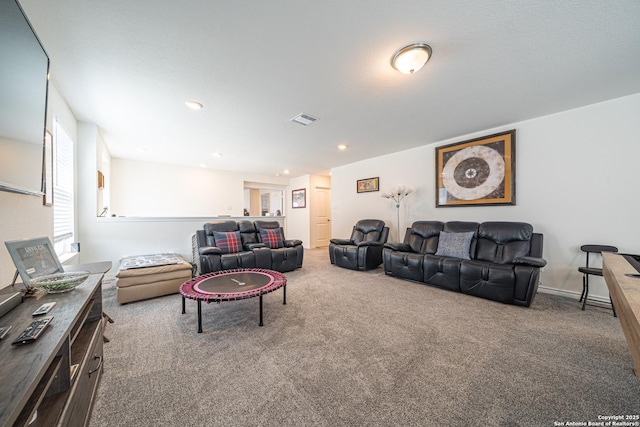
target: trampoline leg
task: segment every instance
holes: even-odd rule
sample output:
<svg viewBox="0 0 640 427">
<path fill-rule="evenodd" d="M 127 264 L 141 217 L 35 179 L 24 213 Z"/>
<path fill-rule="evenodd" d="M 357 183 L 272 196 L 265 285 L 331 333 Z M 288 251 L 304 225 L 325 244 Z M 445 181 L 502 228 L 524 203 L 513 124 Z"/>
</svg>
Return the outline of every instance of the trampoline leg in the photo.
<svg viewBox="0 0 640 427">
<path fill-rule="evenodd" d="M 198 320 L 198 333 L 202 333 L 202 319 L 201 302 L 199 299 L 197 302 Z"/>
<path fill-rule="evenodd" d="M 283 288 L 283 305 L 286 305 L 286 285 L 284 285 Z"/>
<path fill-rule="evenodd" d="M 182 296 L 182 314 L 185 314 L 186 313 L 185 304 L 185 298 L 186 297 Z"/>
<path fill-rule="evenodd" d="M 263 326 L 263 308 L 262 299 L 262 295 L 260 295 L 259 298 L 259 307 L 260 305 L 259 312 L 259 318 L 260 316 L 259 326 Z"/>
</svg>

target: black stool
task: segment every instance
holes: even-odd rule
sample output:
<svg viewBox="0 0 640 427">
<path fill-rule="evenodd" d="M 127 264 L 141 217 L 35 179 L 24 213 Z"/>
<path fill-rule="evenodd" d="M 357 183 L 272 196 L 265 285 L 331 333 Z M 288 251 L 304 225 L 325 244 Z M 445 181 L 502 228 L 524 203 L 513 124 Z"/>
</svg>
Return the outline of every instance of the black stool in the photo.
<svg viewBox="0 0 640 427">
<path fill-rule="evenodd" d="M 582 310 L 585 310 L 587 300 L 589 291 L 589 275 L 603 276 L 602 268 L 589 267 L 589 255 L 595 253 L 610 252 L 617 253 L 619 249 L 613 246 L 601 245 L 589 245 L 591 244 L 581 246 L 581 250 L 586 253 L 586 266 L 577 268 L 579 272 L 583 273 L 583 290 L 579 301 L 582 302 Z M 611 304 L 614 316 L 617 317 L 616 311 L 610 296 Z"/>
</svg>

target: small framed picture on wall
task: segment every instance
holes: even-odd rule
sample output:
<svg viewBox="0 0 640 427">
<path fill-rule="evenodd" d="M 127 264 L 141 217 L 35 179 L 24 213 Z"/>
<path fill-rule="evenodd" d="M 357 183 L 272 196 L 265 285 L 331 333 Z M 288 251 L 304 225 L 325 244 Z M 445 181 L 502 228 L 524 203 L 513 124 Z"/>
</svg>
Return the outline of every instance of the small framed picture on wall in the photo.
<svg viewBox="0 0 640 427">
<path fill-rule="evenodd" d="M 370 192 L 379 191 L 379 177 L 375 177 L 373 178 L 369 178 L 365 179 L 357 180 L 357 193 Z"/>
<path fill-rule="evenodd" d="M 292 208 L 306 208 L 306 189 L 304 188 L 302 189 L 292 190 Z"/>
</svg>

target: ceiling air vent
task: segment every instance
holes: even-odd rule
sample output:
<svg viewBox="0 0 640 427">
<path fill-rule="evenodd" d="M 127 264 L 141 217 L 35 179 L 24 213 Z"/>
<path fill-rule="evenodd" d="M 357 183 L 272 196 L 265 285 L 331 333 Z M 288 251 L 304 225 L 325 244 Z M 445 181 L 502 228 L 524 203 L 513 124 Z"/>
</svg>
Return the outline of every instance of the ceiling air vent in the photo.
<svg viewBox="0 0 640 427">
<path fill-rule="evenodd" d="M 307 126 L 318 120 L 318 118 L 317 118 L 305 113 L 301 113 L 289 120 L 298 123 L 302 125 Z"/>
</svg>

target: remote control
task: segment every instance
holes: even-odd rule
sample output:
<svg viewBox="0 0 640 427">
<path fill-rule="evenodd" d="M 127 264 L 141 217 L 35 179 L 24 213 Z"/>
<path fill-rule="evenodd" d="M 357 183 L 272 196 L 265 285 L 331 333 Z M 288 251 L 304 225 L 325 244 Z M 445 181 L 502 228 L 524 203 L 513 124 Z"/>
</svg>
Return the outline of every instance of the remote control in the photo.
<svg viewBox="0 0 640 427">
<path fill-rule="evenodd" d="M 45 316 L 33 321 L 20 335 L 16 340 L 12 342 L 12 345 L 21 345 L 30 343 L 35 341 L 42 333 L 53 318 L 53 316 Z"/>
<path fill-rule="evenodd" d="M 41 305 L 36 311 L 32 313 L 32 316 L 36 316 L 48 313 L 56 304 L 56 302 L 52 302 Z"/>
<path fill-rule="evenodd" d="M 0 330 L 0 340 L 2 340 L 7 334 L 10 330 L 11 330 L 12 326 L 8 326 L 6 327 L 1 327 Z"/>
</svg>

